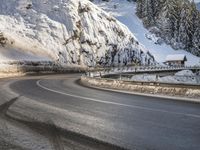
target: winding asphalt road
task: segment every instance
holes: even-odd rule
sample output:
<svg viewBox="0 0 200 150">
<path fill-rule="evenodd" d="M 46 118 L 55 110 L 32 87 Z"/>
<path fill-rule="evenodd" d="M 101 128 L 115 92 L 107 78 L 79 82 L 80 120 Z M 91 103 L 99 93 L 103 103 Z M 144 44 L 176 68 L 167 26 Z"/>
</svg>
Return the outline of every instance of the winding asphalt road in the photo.
<svg viewBox="0 0 200 150">
<path fill-rule="evenodd" d="M 129 149 L 148 150 L 200 150 L 200 104 L 173 100 L 161 98 L 157 98 L 127 94 L 94 89 L 80 85 L 78 81 L 81 75 L 75 74 L 70 74 L 68 75 L 54 75 L 45 77 L 41 77 L 41 79 L 28 77 L 28 79 L 18 80 L 10 85 L 10 88 L 15 92 L 23 96 L 31 99 L 37 102 L 43 103 L 56 108 L 63 109 L 78 114 L 86 116 L 81 120 L 73 122 L 74 126 L 80 127 L 72 130 L 86 134 L 86 136 L 91 137 Z M 74 117 L 66 119 L 70 122 Z"/>
</svg>

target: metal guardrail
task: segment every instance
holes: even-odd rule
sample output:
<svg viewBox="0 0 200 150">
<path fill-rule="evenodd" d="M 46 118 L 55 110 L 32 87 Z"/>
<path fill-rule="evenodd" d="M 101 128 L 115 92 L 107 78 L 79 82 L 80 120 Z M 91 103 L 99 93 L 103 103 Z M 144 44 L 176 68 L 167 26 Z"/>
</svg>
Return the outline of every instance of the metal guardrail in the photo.
<svg viewBox="0 0 200 150">
<path fill-rule="evenodd" d="M 9 65 L 1 66 L 0 64 L 0 73 L 17 73 L 17 72 L 29 74 L 30 73 L 41 73 L 45 72 L 50 73 L 62 73 L 75 72 L 73 73 L 81 72 L 85 72 L 86 70 L 85 68 L 77 67 L 67 67 L 69 66 L 63 67 L 61 66 L 48 64 L 44 65 L 33 65 L 29 64 L 27 65 Z"/>
<path fill-rule="evenodd" d="M 104 70 L 94 71 L 96 72 L 92 71 L 87 73 L 87 76 L 91 77 L 95 77 L 99 78 L 104 77 L 107 75 L 115 75 L 115 79 L 113 80 L 119 80 L 138 83 L 141 84 L 145 84 L 149 85 L 153 84 L 165 84 L 170 85 L 174 84 L 184 86 L 182 85 L 195 86 L 200 86 L 200 75 L 192 76 L 173 76 L 177 81 L 176 83 L 172 82 L 165 82 L 160 79 L 159 80 L 159 75 L 154 79 L 156 80 L 146 81 L 137 81 L 133 79 L 131 79 L 134 74 L 137 73 L 145 73 L 160 72 L 158 71 L 165 72 L 173 71 L 188 70 L 193 70 L 200 71 L 200 66 L 195 66 L 177 67 L 168 67 L 158 66 L 160 67 L 154 66 L 150 66 L 146 67 L 140 66 L 134 67 L 136 66 L 127 66 L 129 67 L 117 68 L 119 67 L 111 68 L 105 68 Z M 188 82 L 188 80 L 191 81 L 193 82 Z"/>
<path fill-rule="evenodd" d="M 114 68 L 110 70 L 105 70 L 105 73 L 135 73 L 140 72 L 138 73 L 147 72 L 156 72 L 171 71 L 187 70 L 200 70 L 200 67 L 193 67 L 189 66 L 185 67 L 158 67 L 151 66 L 147 67 L 128 67 L 118 68 Z"/>
<path fill-rule="evenodd" d="M 102 76 L 110 74 L 122 74 L 139 73 L 143 73 L 160 72 L 175 71 L 186 70 L 195 70 L 200 71 L 200 66 L 183 66 L 185 67 L 178 66 L 174 67 L 166 66 L 168 67 L 164 66 L 127 66 L 123 67 L 119 67 L 103 68 L 94 69 L 91 71 L 89 72 L 95 74 L 100 74 L 98 75 Z"/>
<path fill-rule="evenodd" d="M 200 86 L 200 75 L 194 75 L 188 76 L 180 75 L 164 76 L 162 77 L 158 75 L 157 75 L 152 76 L 151 74 L 149 79 L 147 74 L 145 78 L 145 75 L 143 75 L 144 77 L 143 81 L 142 79 L 137 80 L 139 79 L 134 79 L 134 76 L 132 75 L 119 75 L 119 80 L 129 81 L 144 82 L 144 81 L 148 82 L 163 83 L 167 83 L 172 84 L 172 83 L 188 85 L 196 85 Z"/>
<path fill-rule="evenodd" d="M 94 77 L 88 77 L 87 75 L 87 79 L 88 78 L 99 80 L 107 80 L 108 82 L 111 81 L 116 81 L 121 82 L 128 83 L 136 85 L 152 86 L 170 87 L 189 88 L 196 89 L 200 89 L 200 85 L 194 84 L 177 83 L 171 83 L 163 82 L 143 81 L 133 81 L 129 80 L 117 79 L 106 78 Z"/>
</svg>

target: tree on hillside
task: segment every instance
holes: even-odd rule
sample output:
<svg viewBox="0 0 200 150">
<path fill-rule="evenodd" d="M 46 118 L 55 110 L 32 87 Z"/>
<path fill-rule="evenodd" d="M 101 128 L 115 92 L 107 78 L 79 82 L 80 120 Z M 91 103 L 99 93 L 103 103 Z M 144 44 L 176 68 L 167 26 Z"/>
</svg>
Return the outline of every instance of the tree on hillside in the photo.
<svg viewBox="0 0 200 150">
<path fill-rule="evenodd" d="M 167 44 L 170 44 L 173 48 L 178 49 L 185 49 L 190 52 L 191 52 L 196 55 L 200 53 L 198 48 L 199 44 L 198 44 L 200 32 L 199 27 L 200 14 L 196 7 L 194 0 L 192 2 L 188 0 L 138 0 L 137 3 L 137 13 L 138 17 L 142 19 L 144 24 L 147 28 L 153 27 L 157 27 L 160 31 L 160 36 L 165 40 Z"/>
</svg>

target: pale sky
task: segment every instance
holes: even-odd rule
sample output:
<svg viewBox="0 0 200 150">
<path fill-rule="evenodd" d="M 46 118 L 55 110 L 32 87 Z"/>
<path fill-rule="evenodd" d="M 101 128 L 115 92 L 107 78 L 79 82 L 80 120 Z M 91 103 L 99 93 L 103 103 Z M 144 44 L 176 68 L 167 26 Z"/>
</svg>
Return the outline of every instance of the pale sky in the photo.
<svg viewBox="0 0 200 150">
<path fill-rule="evenodd" d="M 196 2 L 200 2 L 200 0 L 193 0 Z"/>
</svg>

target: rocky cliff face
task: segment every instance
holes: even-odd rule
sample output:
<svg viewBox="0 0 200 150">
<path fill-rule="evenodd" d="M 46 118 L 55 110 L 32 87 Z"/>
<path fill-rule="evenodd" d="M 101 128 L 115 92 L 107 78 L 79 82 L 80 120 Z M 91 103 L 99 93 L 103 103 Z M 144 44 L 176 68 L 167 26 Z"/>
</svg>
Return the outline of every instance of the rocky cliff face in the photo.
<svg viewBox="0 0 200 150">
<path fill-rule="evenodd" d="M 10 60 L 24 61 L 25 60 L 52 60 L 57 62 L 62 65 L 75 65 L 84 66 L 107 65 L 125 65 L 133 63 L 144 65 L 155 63 L 153 56 L 143 48 L 134 36 L 125 25 L 122 24 L 113 17 L 102 10 L 88 0 L 20 0 L 14 1 L 0 0 L 1 5 L 0 6 L 0 30 L 3 44 L 0 45 L 0 59 L 5 61 Z"/>
</svg>

